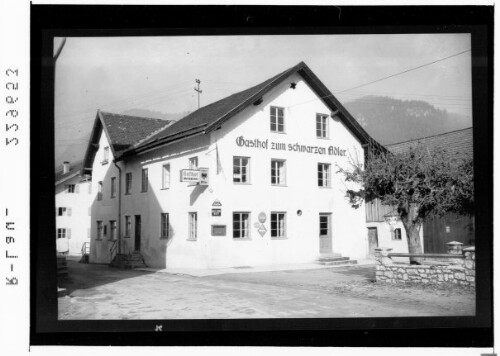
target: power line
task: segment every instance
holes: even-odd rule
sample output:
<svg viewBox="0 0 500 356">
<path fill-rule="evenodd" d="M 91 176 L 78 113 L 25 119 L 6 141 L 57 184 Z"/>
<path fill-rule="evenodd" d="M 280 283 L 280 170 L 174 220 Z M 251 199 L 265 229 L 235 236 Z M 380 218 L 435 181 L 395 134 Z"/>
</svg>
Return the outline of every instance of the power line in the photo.
<svg viewBox="0 0 500 356">
<path fill-rule="evenodd" d="M 471 51 L 471 49 L 467 49 L 467 50 L 450 55 L 446 57 L 435 60 L 403 71 L 381 78 L 350 88 L 335 92 L 336 95 L 339 94 L 356 89 L 376 83 L 385 80 L 416 70 L 437 63 L 457 56 L 465 53 Z M 289 106 L 291 107 L 304 104 L 313 101 L 317 100 L 319 99 L 314 99 L 305 102 Z M 325 97 L 334 96 L 333 95 L 328 95 L 318 98 L 320 99 L 327 98 Z"/>
<path fill-rule="evenodd" d="M 347 89 L 340 91 L 335 94 L 337 94 L 356 89 L 372 84 L 391 78 L 397 76 L 422 68 L 439 62 L 442 61 L 452 58 L 470 51 L 472 49 L 467 49 L 467 50 L 439 59 L 433 61 L 404 71 L 387 76 L 367 83 L 363 84 Z"/>
</svg>

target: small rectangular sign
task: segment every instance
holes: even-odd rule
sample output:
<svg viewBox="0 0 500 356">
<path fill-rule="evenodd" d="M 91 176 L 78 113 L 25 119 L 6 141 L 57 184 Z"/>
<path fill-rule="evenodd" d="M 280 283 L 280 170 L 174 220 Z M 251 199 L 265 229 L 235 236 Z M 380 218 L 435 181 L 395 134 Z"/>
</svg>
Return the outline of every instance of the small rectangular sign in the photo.
<svg viewBox="0 0 500 356">
<path fill-rule="evenodd" d="M 212 225 L 212 230 L 211 235 L 214 236 L 226 236 L 226 225 Z"/>
<path fill-rule="evenodd" d="M 212 209 L 212 216 L 221 216 L 221 209 Z"/>
<path fill-rule="evenodd" d="M 198 182 L 200 181 L 200 177 L 201 175 L 199 170 L 185 169 L 184 169 L 180 171 L 180 181 L 183 182 Z"/>
</svg>

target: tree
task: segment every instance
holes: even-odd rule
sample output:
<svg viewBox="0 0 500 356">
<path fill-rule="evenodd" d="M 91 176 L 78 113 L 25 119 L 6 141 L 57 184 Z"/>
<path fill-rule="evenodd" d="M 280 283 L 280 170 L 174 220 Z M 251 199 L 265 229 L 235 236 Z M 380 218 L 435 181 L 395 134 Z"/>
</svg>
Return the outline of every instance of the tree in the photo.
<svg viewBox="0 0 500 356">
<path fill-rule="evenodd" d="M 423 253 L 419 233 L 423 223 L 427 218 L 444 215 L 448 212 L 454 212 L 464 215 L 472 215 L 474 211 L 473 163 L 471 158 L 455 158 L 443 149 L 428 150 L 423 144 L 419 144 L 402 153 L 395 154 L 385 151 L 369 150 L 366 166 L 351 160 L 351 169 L 344 169 L 339 167 L 339 172 L 344 175 L 346 181 L 358 183 L 359 189 L 347 189 L 346 196 L 353 207 L 358 208 L 364 200 L 380 199 L 382 204 L 393 206 L 402 221 L 408 239 L 409 253 Z M 418 259 L 411 258 L 411 263 L 418 263 Z"/>
</svg>

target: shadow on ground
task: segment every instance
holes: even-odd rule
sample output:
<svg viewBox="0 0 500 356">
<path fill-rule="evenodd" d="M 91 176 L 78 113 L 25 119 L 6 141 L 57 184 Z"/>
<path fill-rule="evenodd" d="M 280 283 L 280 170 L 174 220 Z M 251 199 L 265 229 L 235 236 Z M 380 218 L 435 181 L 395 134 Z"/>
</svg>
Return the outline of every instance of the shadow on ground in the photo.
<svg viewBox="0 0 500 356">
<path fill-rule="evenodd" d="M 129 269 L 125 270 L 112 267 L 106 264 L 87 264 L 68 259 L 67 262 L 68 272 L 68 276 L 63 278 L 58 279 L 58 287 L 66 289 L 66 294 L 69 295 L 76 290 L 88 289 L 115 282 L 122 280 L 150 274 L 155 272 L 139 271 Z"/>
</svg>

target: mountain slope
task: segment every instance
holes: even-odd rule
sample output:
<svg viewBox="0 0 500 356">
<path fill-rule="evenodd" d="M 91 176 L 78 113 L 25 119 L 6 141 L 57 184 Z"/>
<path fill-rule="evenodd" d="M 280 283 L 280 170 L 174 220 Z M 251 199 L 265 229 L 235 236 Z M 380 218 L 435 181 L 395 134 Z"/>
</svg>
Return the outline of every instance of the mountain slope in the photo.
<svg viewBox="0 0 500 356">
<path fill-rule="evenodd" d="M 382 144 L 387 144 L 411 140 L 465 128 L 472 126 L 472 118 L 449 112 L 435 107 L 427 102 L 418 100 L 402 100 L 388 97 L 376 96 L 364 96 L 364 97 L 345 103 L 345 106 L 348 110 L 358 121 L 369 134 Z"/>
</svg>

